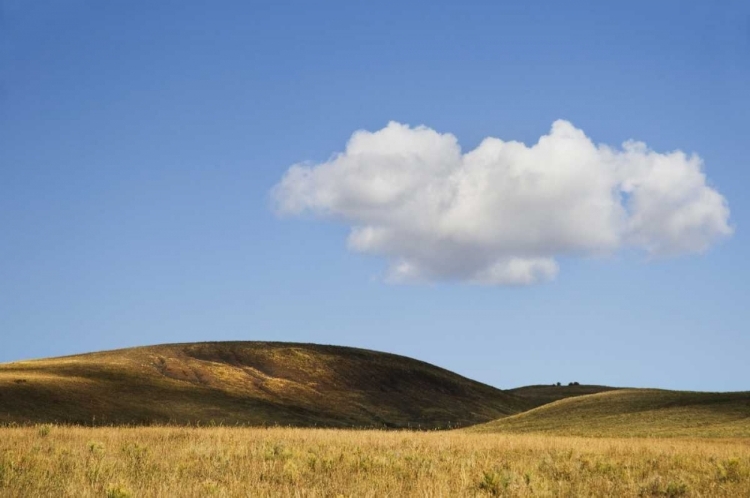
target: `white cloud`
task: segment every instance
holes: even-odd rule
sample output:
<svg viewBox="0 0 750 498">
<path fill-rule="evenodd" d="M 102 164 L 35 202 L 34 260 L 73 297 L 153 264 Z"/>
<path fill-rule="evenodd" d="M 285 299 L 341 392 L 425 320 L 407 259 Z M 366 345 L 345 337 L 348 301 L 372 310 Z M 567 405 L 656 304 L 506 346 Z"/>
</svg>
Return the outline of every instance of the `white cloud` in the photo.
<svg viewBox="0 0 750 498">
<path fill-rule="evenodd" d="M 732 234 L 726 198 L 707 185 L 700 157 L 680 152 L 656 153 L 640 142 L 628 141 L 620 149 L 592 143 L 586 135 L 567 121 L 559 120 L 531 148 L 519 142 L 487 138 L 475 149 L 463 154 L 455 136 L 422 126 L 414 128 L 393 121 L 377 132 L 356 131 L 343 152 L 320 164 L 292 165 L 272 193 L 278 212 L 289 215 L 306 213 L 338 219 L 352 227 L 347 244 L 352 250 L 382 256 L 390 260 L 389 281 L 459 280 L 484 284 L 529 284 L 555 278 L 558 272 L 557 255 L 608 255 L 624 247 L 634 247 L 656 256 L 703 252 L 721 238 Z"/>
</svg>

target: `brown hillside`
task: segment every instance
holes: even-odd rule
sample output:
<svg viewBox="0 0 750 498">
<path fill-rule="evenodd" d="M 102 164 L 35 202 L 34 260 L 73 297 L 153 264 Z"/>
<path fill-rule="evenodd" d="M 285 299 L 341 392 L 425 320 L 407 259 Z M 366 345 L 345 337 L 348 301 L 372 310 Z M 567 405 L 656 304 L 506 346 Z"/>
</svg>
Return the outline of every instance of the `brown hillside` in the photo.
<svg viewBox="0 0 750 498">
<path fill-rule="evenodd" d="M 423 362 L 396 355 L 351 348 L 305 344 L 258 342 L 215 342 L 144 347 L 41 360 L 24 361 L 0 365 L 0 423 L 26 423 L 49 422 L 97 424 L 203 423 L 348 427 L 412 427 L 433 428 L 477 424 L 519 412 L 528 407 L 528 403 L 516 396 Z"/>
</svg>

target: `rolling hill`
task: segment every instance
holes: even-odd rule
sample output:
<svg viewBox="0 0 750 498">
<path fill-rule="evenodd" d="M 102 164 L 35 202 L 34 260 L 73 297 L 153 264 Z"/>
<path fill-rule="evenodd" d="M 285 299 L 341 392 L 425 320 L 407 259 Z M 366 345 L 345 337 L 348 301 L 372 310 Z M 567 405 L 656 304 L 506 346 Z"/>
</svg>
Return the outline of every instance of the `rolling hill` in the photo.
<svg viewBox="0 0 750 498">
<path fill-rule="evenodd" d="M 614 387 L 594 385 L 564 385 L 560 386 L 550 385 L 531 385 L 507 390 L 507 391 L 528 401 L 531 407 L 536 407 L 566 398 L 581 396 L 619 389 Z"/>
<path fill-rule="evenodd" d="M 167 423 L 184 424 L 206 423 L 343 427 L 408 427 L 439 428 L 477 424 L 520 412 L 532 406 L 528 400 L 423 362 L 401 356 L 353 348 L 304 344 L 261 342 L 214 342 L 143 347 L 57 358 L 0 364 L 0 423 L 27 423 L 52 422 L 102 425 Z"/>
<path fill-rule="evenodd" d="M 750 437 L 750 392 L 718 393 L 671 391 L 652 389 L 621 389 L 559 400 L 519 414 L 476 426 L 466 430 L 482 432 L 541 433 L 560 435 L 627 437 L 633 436 L 654 437 L 686 436 L 691 437 Z"/>
<path fill-rule="evenodd" d="M 0 424 L 53 422 L 90 425 L 209 424 L 268 426 L 273 425 L 336 427 L 434 428 L 467 427 L 469 431 L 591 436 L 633 436 L 750 437 L 750 392 L 730 393 L 681 392 L 650 389 L 625 389 L 588 385 L 561 386 L 539 385 L 500 390 L 418 360 L 391 354 L 352 348 L 306 344 L 263 342 L 215 342 L 150 346 L 56 358 L 0 364 Z"/>
</svg>

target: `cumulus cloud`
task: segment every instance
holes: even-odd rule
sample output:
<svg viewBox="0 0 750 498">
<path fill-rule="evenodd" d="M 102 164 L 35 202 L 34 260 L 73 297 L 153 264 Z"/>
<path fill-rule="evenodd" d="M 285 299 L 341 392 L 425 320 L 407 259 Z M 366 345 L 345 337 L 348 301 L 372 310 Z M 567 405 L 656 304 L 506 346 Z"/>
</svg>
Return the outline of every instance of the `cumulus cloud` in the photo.
<svg viewBox="0 0 750 498">
<path fill-rule="evenodd" d="M 309 214 L 337 219 L 351 226 L 348 247 L 355 251 L 382 256 L 389 260 L 388 280 L 399 282 L 441 280 L 454 280 L 493 285 L 530 284 L 555 278 L 559 269 L 555 257 L 563 255 L 589 256 L 610 254 L 624 247 L 639 248 L 649 255 L 662 256 L 705 252 L 715 241 L 732 234 L 726 198 L 707 184 L 700 157 L 679 152 L 657 153 L 641 142 L 629 141 L 618 148 L 594 144 L 584 133 L 567 121 L 557 120 L 549 132 L 532 145 L 486 137 L 476 149 L 463 153 L 455 136 L 422 126 L 413 127 L 395 122 L 376 132 L 356 131 L 342 152 L 319 164 L 292 165 L 271 193 L 278 213 L 289 215 Z"/>
</svg>

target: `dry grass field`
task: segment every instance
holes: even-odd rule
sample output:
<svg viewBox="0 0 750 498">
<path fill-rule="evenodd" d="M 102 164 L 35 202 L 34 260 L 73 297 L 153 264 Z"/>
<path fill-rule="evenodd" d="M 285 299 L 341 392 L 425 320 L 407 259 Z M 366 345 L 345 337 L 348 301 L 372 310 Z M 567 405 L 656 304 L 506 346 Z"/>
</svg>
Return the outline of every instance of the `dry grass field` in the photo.
<svg viewBox="0 0 750 498">
<path fill-rule="evenodd" d="M 617 389 L 604 386 L 529 386 L 503 391 L 417 360 L 366 350 L 306 344 L 237 342 L 162 345 L 0 365 L 0 497 L 53 497 L 354 496 L 525 496 L 750 497 L 750 393 L 702 393 L 640 389 Z M 392 430 L 409 427 L 462 429 L 435 431 Z"/>
<path fill-rule="evenodd" d="M 289 496 L 630 496 L 646 497 L 717 496 L 735 497 L 750 496 L 750 439 L 617 439 L 470 433 L 463 431 L 431 432 L 333 430 L 329 429 L 140 427 L 136 428 L 88 428 L 43 425 L 0 429 L 0 496 L 110 497 Z"/>
</svg>

